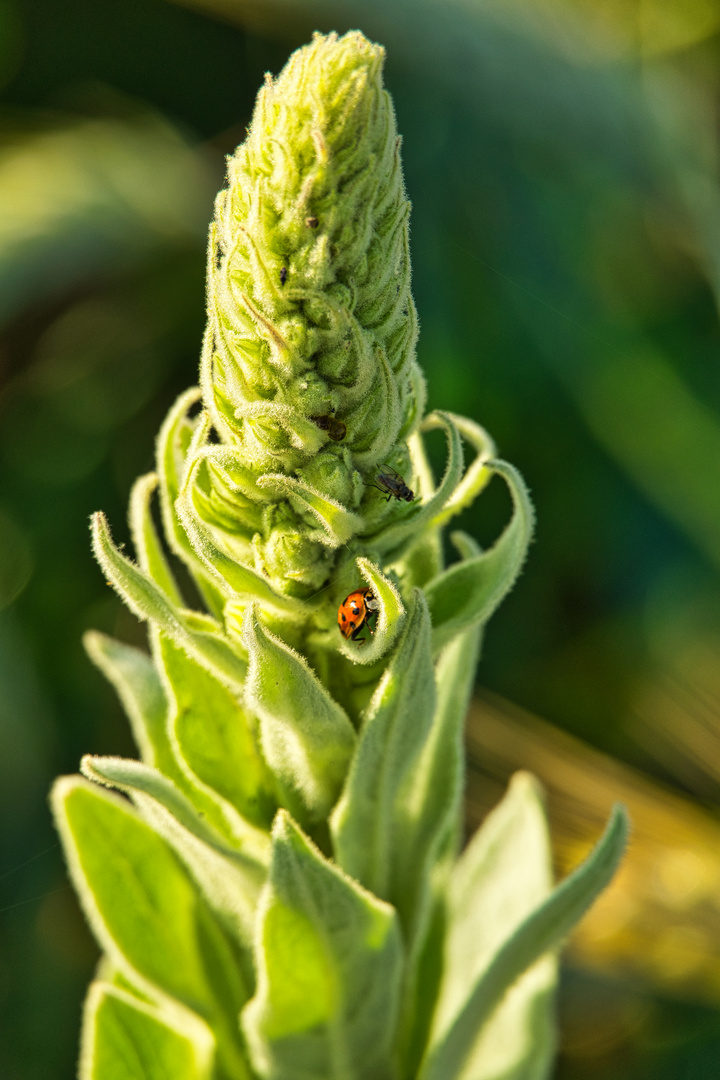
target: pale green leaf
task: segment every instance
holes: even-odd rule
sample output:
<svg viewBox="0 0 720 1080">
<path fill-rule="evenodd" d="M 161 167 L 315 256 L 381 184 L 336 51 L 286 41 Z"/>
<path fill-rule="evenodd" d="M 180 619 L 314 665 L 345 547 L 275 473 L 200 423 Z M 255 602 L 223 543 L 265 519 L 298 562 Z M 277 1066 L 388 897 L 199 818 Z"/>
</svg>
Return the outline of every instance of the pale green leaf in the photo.
<svg viewBox="0 0 720 1080">
<path fill-rule="evenodd" d="M 552 852 L 540 785 L 527 773 L 517 773 L 504 799 L 485 821 L 455 867 L 448 891 L 444 973 L 435 1021 L 436 1029 L 448 1028 L 462 1008 L 480 974 L 486 970 L 495 953 L 525 919 L 553 891 Z M 555 1042 L 554 997 L 557 964 L 553 955 L 545 955 L 518 979 L 487 1023 L 479 1031 L 460 1075 L 467 1080 L 543 1080 L 551 1066 Z"/>
<path fill-rule="evenodd" d="M 390 559 L 392 551 L 412 537 L 420 536 L 424 529 L 431 524 L 452 495 L 461 478 L 463 466 L 463 452 L 459 433 L 452 414 L 441 412 L 434 412 L 424 422 L 423 427 L 441 427 L 445 430 L 448 446 L 448 460 L 445 472 L 438 488 L 428 498 L 403 520 L 384 529 L 371 538 L 373 548 Z"/>
<path fill-rule="evenodd" d="M 248 704 L 260 719 L 260 734 L 263 753 L 281 786 L 286 805 L 303 822 L 319 821 L 326 817 L 339 795 L 356 741 L 355 731 L 345 711 L 332 698 L 302 656 L 264 628 L 258 619 L 254 604 L 245 613 L 242 631 L 249 658 L 245 693 Z"/>
<path fill-rule="evenodd" d="M 90 656 L 115 687 L 127 712 L 144 761 L 164 774 L 231 845 L 239 844 L 249 828 L 227 800 L 217 792 L 206 786 L 192 773 L 179 751 L 175 739 L 171 739 L 168 724 L 173 728 L 178 709 L 173 689 L 164 671 L 164 654 L 175 647 L 167 643 L 162 647 L 156 631 L 151 633 L 156 659 L 165 679 L 165 684 L 148 654 L 91 630 L 83 639 Z"/>
<path fill-rule="evenodd" d="M 400 641 L 362 719 L 361 735 L 341 798 L 331 817 L 331 831 L 336 859 L 342 868 L 374 893 L 397 906 L 406 936 L 415 924 L 418 896 L 416 875 L 419 868 L 408 864 L 405 848 L 413 844 L 419 809 L 415 804 L 416 779 L 435 711 L 435 689 L 431 650 L 430 623 L 426 604 L 420 591 L 416 590 Z"/>
<path fill-rule="evenodd" d="M 140 650 L 117 641 L 96 631 L 88 631 L 82 639 L 88 655 L 114 687 L 129 718 L 134 738 L 143 759 L 147 764 L 156 766 L 166 771 L 166 758 L 169 751 L 165 729 L 167 710 L 167 700 L 159 677 L 150 656 Z"/>
<path fill-rule="evenodd" d="M 221 615 L 224 598 L 198 559 L 180 521 L 175 506 L 185 468 L 187 454 L 197 422 L 189 419 L 188 412 L 200 399 L 201 395 L 199 387 L 192 387 L 180 395 L 170 410 L 159 432 L 156 444 L 156 458 L 161 509 L 165 536 L 172 550 L 190 569 L 210 610 L 217 616 Z"/>
<path fill-rule="evenodd" d="M 242 683 L 245 672 L 245 664 L 235 652 L 229 642 L 218 633 L 196 629 L 186 614 L 175 606 L 162 590 L 136 565 L 120 553 L 113 543 L 104 515 L 97 513 L 92 517 L 93 549 L 104 573 L 123 600 L 139 619 L 149 621 L 175 641 L 177 645 L 220 678 L 225 684 L 235 688 Z"/>
<path fill-rule="evenodd" d="M 356 563 L 359 571 L 371 589 L 379 608 L 377 619 L 371 640 L 361 640 L 356 642 L 342 638 L 339 648 L 341 652 L 356 663 L 367 665 L 373 664 L 383 656 L 392 648 L 403 625 L 406 613 L 404 605 L 398 589 L 381 571 L 378 566 L 366 558 L 358 557 Z"/>
<path fill-rule="evenodd" d="M 424 1049 L 437 990 L 439 940 L 431 943 L 433 908 L 439 905 L 449 871 L 458 849 L 462 828 L 462 798 L 464 786 L 464 722 L 473 688 L 482 630 L 476 627 L 457 636 L 441 653 L 436 666 L 437 701 L 431 729 L 416 772 L 412 801 L 413 810 L 412 823 L 400 854 L 406 894 L 413 899 L 414 918 L 409 930 L 410 953 L 407 963 L 402 1029 L 405 1055 L 416 1067 Z"/>
<path fill-rule="evenodd" d="M 140 819 L 129 803 L 77 777 L 65 777 L 56 782 L 52 796 L 53 809 L 73 880 L 89 922 L 97 938 L 115 966 L 155 1002 L 173 997 L 205 1019 L 214 1031 L 225 1070 L 233 1080 L 247 1080 L 248 1075 L 235 1016 L 247 997 L 232 949 L 217 922 L 174 853 L 155 831 Z"/>
<path fill-rule="evenodd" d="M 158 487 L 158 479 L 156 473 L 149 473 L 137 479 L 132 489 L 129 504 L 128 520 L 139 566 L 160 588 L 177 607 L 184 606 L 182 597 L 174 577 L 166 559 L 152 519 L 151 506 L 152 497 Z"/>
<path fill-rule="evenodd" d="M 493 938 L 488 944 L 488 935 L 493 935 L 493 919 L 502 927 L 507 914 L 492 905 L 478 945 L 485 953 L 485 962 L 471 986 L 450 995 L 455 1008 L 443 1007 L 433 1028 L 430 1046 L 418 1075 L 418 1080 L 455 1080 L 461 1076 L 484 1025 L 488 1022 L 507 992 L 520 977 L 550 951 L 557 948 L 612 878 L 624 850 L 628 828 L 627 817 L 622 807 L 616 806 L 604 835 L 584 863 L 512 929 L 498 948 Z M 465 938 L 464 947 L 469 959 L 473 944 Z"/>
<path fill-rule="evenodd" d="M 161 1009 L 141 1001 L 119 988 L 103 982 L 94 982 L 89 989 L 84 1011 L 82 1048 L 79 1072 L 80 1080 L 213 1080 L 214 1039 L 211 1032 L 199 1017 L 178 1006 Z"/>
<path fill-rule="evenodd" d="M 428 584 L 425 590 L 432 617 L 434 645 L 436 650 L 451 640 L 456 633 L 472 626 L 485 623 L 514 584 L 522 567 L 533 530 L 534 514 L 527 490 L 519 472 L 505 462 L 494 460 L 487 463 L 487 468 L 503 477 L 509 487 L 513 501 L 513 512 L 511 520 L 493 547 L 475 557 L 453 565 Z"/>
<path fill-rule="evenodd" d="M 476 457 L 447 501 L 433 519 L 433 526 L 443 526 L 453 516 L 470 506 L 487 484 L 492 475 L 492 469 L 488 468 L 488 463 L 495 453 L 495 445 L 489 434 L 478 424 L 458 414 L 447 413 L 461 434 L 470 444 L 476 452 Z M 435 426 L 434 418 L 435 414 L 431 414 L 423 424 L 422 430 L 428 430 Z"/>
<path fill-rule="evenodd" d="M 120 758 L 86 756 L 81 761 L 81 770 L 89 779 L 117 788 L 130 796 L 144 819 L 170 844 L 186 866 L 208 903 L 225 927 L 246 950 L 252 943 L 255 914 L 259 893 L 266 876 L 270 853 L 269 837 L 249 827 L 238 848 L 232 847 L 208 825 L 205 816 L 198 813 L 187 798 L 163 775 L 139 762 Z M 246 968 L 249 986 L 255 980 L 249 961 Z"/>
<path fill-rule="evenodd" d="M 273 854 L 270 875 L 262 903 L 257 957 L 259 990 L 243 1012 L 243 1024 L 255 1069 L 262 1078 L 284 1080 L 389 1080 L 392 1075 L 391 1052 L 397 1016 L 402 962 L 400 936 L 394 909 L 365 891 L 324 857 L 284 812 L 280 812 L 273 831 Z"/>
<path fill-rule="evenodd" d="M 256 722 L 243 706 L 239 697 L 167 639 L 162 639 L 160 645 L 163 667 L 171 689 L 172 711 L 169 721 L 180 755 L 196 779 L 229 802 L 245 820 L 257 826 L 269 828 L 277 806 L 274 795 L 275 783 L 256 741 Z"/>
<path fill-rule="evenodd" d="M 416 587 L 424 588 L 428 582 L 442 572 L 444 565 L 442 535 L 438 527 L 428 526 L 423 530 L 422 534 L 403 555 L 399 565 L 399 570 L 403 581 L 409 588 Z M 419 432 L 415 431 L 408 440 L 408 448 L 420 498 L 425 502 L 431 498 L 435 490 L 435 483 L 422 438 Z"/>
</svg>

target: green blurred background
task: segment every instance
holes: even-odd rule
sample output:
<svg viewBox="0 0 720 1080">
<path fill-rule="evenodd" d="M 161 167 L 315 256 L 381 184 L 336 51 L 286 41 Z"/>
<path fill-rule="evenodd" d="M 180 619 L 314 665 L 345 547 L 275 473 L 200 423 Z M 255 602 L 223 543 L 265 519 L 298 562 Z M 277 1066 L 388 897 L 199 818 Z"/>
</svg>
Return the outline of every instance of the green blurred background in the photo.
<svg viewBox="0 0 720 1080">
<path fill-rule="evenodd" d="M 540 523 L 525 575 L 490 626 L 480 677 L 483 688 L 554 724 L 535 746 L 525 728 L 504 726 L 503 766 L 530 765 L 561 787 L 570 759 L 603 790 L 643 790 L 632 865 L 649 867 L 628 880 L 622 900 L 635 911 L 594 950 L 577 948 L 563 976 L 560 1080 L 709 1080 L 720 1075 L 720 337 L 716 299 L 720 285 L 720 0 L 201 0 L 187 8 L 161 0 L 0 0 L 0 698 L 0 1076 L 5 1080 L 69 1080 L 74 1076 L 80 1003 L 97 955 L 67 883 L 45 802 L 52 776 L 76 770 L 81 753 L 134 753 L 118 703 L 81 651 L 80 634 L 91 626 L 139 643 L 143 634 L 108 590 L 88 551 L 87 515 L 103 507 L 123 540 L 126 498 L 134 476 L 152 467 L 154 435 L 175 394 L 194 381 L 204 318 L 204 245 L 214 194 L 222 182 L 223 158 L 242 139 L 264 71 L 279 72 L 289 52 L 319 30 L 359 28 L 388 47 L 387 83 L 395 99 L 413 215 L 414 288 L 421 319 L 420 357 L 428 376 L 431 403 L 481 420 L 531 484 Z M 509 512 L 505 493 L 493 485 L 461 524 L 489 544 Z M 674 850 L 687 856 L 655 882 L 648 835 L 660 844 L 678 820 L 684 825 Z M 555 810 L 562 835 L 584 839 L 570 811 Z M 555 727 L 583 740 L 553 749 Z M 642 923 L 655 927 L 649 944 L 633 935 Z"/>
</svg>

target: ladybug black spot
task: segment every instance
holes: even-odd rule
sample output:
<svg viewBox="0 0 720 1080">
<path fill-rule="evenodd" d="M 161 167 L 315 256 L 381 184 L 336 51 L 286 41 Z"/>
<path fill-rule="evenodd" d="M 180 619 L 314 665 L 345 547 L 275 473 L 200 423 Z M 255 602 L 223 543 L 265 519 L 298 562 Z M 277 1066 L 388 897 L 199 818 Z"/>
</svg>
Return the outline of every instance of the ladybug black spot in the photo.
<svg viewBox="0 0 720 1080">
<path fill-rule="evenodd" d="M 342 612 L 341 617 L 343 623 L 347 621 L 346 617 L 344 613 L 343 614 Z"/>
</svg>

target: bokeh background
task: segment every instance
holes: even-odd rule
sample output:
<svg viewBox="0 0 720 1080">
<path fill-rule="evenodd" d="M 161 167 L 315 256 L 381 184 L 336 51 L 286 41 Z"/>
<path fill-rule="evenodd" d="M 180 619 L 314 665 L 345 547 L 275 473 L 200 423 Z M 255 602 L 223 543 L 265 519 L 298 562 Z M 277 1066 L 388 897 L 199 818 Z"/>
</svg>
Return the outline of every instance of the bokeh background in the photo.
<svg viewBox="0 0 720 1080">
<path fill-rule="evenodd" d="M 720 284 L 720 0 L 200 0 L 182 7 L 165 0 L 0 0 L 0 785 L 0 1076 L 5 1080 L 72 1080 L 81 1001 L 97 955 L 67 882 L 46 806 L 46 791 L 56 773 L 75 771 L 81 753 L 133 753 L 120 705 L 81 651 L 80 634 L 92 626 L 138 643 L 142 633 L 107 588 L 88 551 L 87 515 L 103 507 L 121 539 L 130 482 L 152 466 L 153 437 L 175 394 L 194 381 L 204 316 L 204 245 L 214 194 L 222 182 L 225 155 L 242 139 L 257 88 L 313 30 L 359 28 L 388 47 L 387 83 L 395 98 L 411 200 L 415 295 L 421 317 L 420 357 L 428 376 L 431 406 L 460 411 L 482 421 L 531 484 L 540 522 L 525 575 L 490 625 L 469 734 L 468 825 L 476 824 L 515 767 L 534 768 L 547 785 L 560 873 L 581 859 L 615 797 L 628 802 L 636 827 L 624 871 L 573 941 L 562 978 L 560 1080 L 712 1080 L 720 1070 L 720 340 L 717 303 Z M 504 492 L 494 484 L 460 524 L 490 544 L 510 511 Z"/>
</svg>

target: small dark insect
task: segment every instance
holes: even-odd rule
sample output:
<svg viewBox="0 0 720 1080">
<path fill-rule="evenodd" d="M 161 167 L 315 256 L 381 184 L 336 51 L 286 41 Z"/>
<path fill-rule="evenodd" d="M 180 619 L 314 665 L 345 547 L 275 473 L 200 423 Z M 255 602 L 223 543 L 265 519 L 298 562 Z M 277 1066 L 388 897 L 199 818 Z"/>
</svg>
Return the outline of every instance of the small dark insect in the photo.
<svg viewBox="0 0 720 1080">
<path fill-rule="evenodd" d="M 375 477 L 376 483 L 367 486 L 376 488 L 388 496 L 386 501 L 389 502 L 391 498 L 411 502 L 415 499 L 414 493 L 406 484 L 402 476 L 389 465 L 382 466 L 390 472 L 381 472 Z"/>
<path fill-rule="evenodd" d="M 319 224 L 318 218 L 314 216 L 310 216 L 305 219 L 305 223 L 307 227 L 313 228 L 317 228 Z"/>
<path fill-rule="evenodd" d="M 215 269 L 220 270 L 222 266 L 222 262 L 223 254 L 222 250 L 219 245 L 216 245 L 214 254 L 215 258 Z"/>
<path fill-rule="evenodd" d="M 284 285 L 287 279 L 288 272 L 286 267 L 284 265 L 280 270 L 280 279 L 281 285 Z"/>
<path fill-rule="evenodd" d="M 370 634 L 374 632 L 370 626 L 370 619 L 376 619 L 379 611 L 379 604 L 371 589 L 366 588 L 355 591 L 348 595 L 341 604 L 338 611 L 338 626 L 342 635 L 347 639 L 362 643 L 358 636 L 366 625 Z"/>
<path fill-rule="evenodd" d="M 345 424 L 333 415 L 318 415 L 309 417 L 321 430 L 326 432 L 331 440 L 338 442 L 342 441 L 345 437 L 347 429 Z"/>
</svg>

